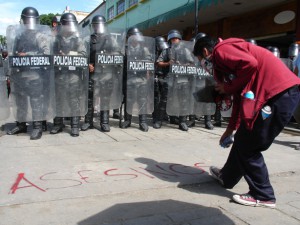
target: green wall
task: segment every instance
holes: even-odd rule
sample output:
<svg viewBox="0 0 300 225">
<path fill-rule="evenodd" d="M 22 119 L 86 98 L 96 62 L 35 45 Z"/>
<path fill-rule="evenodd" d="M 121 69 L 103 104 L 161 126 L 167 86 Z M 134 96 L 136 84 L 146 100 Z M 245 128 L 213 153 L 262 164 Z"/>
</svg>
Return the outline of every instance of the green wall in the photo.
<svg viewBox="0 0 300 225">
<path fill-rule="evenodd" d="M 185 5 L 189 3 L 194 2 L 194 0 L 149 0 L 141 1 L 139 0 L 137 6 L 132 8 L 121 15 L 116 17 L 116 9 L 118 0 L 106 0 L 106 10 L 107 10 L 114 5 L 115 11 L 115 18 L 110 22 L 110 26 L 117 27 L 124 27 L 128 28 L 138 24 L 165 13 L 171 10 Z M 128 0 L 124 0 L 127 2 L 125 4 L 127 9 L 128 4 Z M 107 13 L 106 15 L 107 19 L 108 17 Z"/>
</svg>

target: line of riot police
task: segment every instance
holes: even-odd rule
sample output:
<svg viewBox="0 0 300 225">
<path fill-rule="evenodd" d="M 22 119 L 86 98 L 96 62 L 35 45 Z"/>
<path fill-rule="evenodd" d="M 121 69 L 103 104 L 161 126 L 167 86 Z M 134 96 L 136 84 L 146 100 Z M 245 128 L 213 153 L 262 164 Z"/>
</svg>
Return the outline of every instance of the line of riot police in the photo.
<svg viewBox="0 0 300 225">
<path fill-rule="evenodd" d="M 9 66 L 11 85 L 11 94 L 10 98 L 14 117 L 17 122 L 16 126 L 7 132 L 10 135 L 27 132 L 27 123 L 32 121 L 33 127 L 30 139 L 36 140 L 41 138 L 43 130 L 47 130 L 46 121 L 54 119 L 53 126 L 49 133 L 56 134 L 64 130 L 64 118 L 70 118 L 71 136 L 79 136 L 79 132 L 87 130 L 94 127 L 94 108 L 100 109 L 100 130 L 106 132 L 110 132 L 109 117 L 109 111 L 114 109 L 114 116 L 120 119 L 119 128 L 127 128 L 131 126 L 132 116 L 139 116 L 139 129 L 147 133 L 148 127 L 147 117 L 152 114 L 154 128 L 159 129 L 166 117 L 170 116 L 170 123 L 179 123 L 179 130 L 188 131 L 187 116 L 192 116 L 213 115 L 216 109 L 213 97 L 214 80 L 210 72 L 204 70 L 192 53 L 194 42 L 190 41 L 183 41 L 180 32 L 176 30 L 171 30 L 168 35 L 167 42 L 161 37 L 154 38 L 145 36 L 135 27 L 128 30 L 108 27 L 103 16 L 97 14 L 92 20 L 90 29 L 79 28 L 77 18 L 71 13 L 65 13 L 60 18 L 60 25 L 54 29 L 39 23 L 39 13 L 34 7 L 26 7 L 21 14 L 21 24 L 9 26 L 7 30 L 7 45 L 9 57 Z M 2 100 L 0 109 L 1 121 L 9 116 L 8 103 Z M 80 129 L 80 120 L 85 115 L 84 123 Z M 117 115 L 119 107 L 121 115 Z"/>
</svg>

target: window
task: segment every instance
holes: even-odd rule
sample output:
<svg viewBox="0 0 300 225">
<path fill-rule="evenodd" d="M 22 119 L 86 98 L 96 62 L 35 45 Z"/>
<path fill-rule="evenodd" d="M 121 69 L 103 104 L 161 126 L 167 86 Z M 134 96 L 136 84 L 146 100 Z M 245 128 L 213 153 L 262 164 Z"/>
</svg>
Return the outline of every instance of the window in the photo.
<svg viewBox="0 0 300 225">
<path fill-rule="evenodd" d="M 118 15 L 123 12 L 125 11 L 125 0 L 121 0 L 117 2 L 117 15 Z"/>
<path fill-rule="evenodd" d="M 107 13 L 108 15 L 108 20 L 110 20 L 114 18 L 114 6 L 113 6 L 109 8 Z"/>
<path fill-rule="evenodd" d="M 138 0 L 129 0 L 128 5 L 129 8 L 134 5 L 138 3 Z"/>
</svg>

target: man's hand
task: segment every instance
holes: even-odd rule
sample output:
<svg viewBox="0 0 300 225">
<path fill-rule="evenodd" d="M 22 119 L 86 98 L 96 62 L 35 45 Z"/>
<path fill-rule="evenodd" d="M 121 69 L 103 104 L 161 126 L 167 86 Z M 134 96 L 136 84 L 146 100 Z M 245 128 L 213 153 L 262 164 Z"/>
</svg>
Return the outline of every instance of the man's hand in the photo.
<svg viewBox="0 0 300 225">
<path fill-rule="evenodd" d="M 19 51 L 18 56 L 26 56 L 26 53 L 22 52 L 20 52 Z"/>
<path fill-rule="evenodd" d="M 92 73 L 94 72 L 94 65 L 93 64 L 89 64 L 89 72 Z"/>
<path fill-rule="evenodd" d="M 235 130 L 233 130 L 229 128 L 228 127 L 221 137 L 219 141 L 220 146 L 221 144 L 224 140 L 225 138 L 232 135 L 234 131 Z"/>
</svg>

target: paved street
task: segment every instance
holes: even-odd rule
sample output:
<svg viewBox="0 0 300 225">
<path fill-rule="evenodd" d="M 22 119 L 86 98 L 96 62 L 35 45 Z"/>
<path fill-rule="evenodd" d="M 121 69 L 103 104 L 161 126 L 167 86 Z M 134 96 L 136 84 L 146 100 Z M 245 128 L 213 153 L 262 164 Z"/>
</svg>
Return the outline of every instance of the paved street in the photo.
<svg viewBox="0 0 300 225">
<path fill-rule="evenodd" d="M 216 128 L 211 131 L 204 129 L 203 121 L 197 122 L 196 127 L 186 132 L 178 130 L 176 126 L 167 124 L 157 131 L 151 127 L 147 133 L 139 131 L 137 123 L 127 129 L 118 129 L 118 121 L 111 120 L 111 132 L 103 133 L 95 129 L 80 133 L 78 138 L 71 137 L 69 125 L 60 133 L 54 136 L 45 131 L 41 140 L 29 141 L 30 132 L 16 136 L 5 135 L 4 130 L 0 139 L 0 152 L 1 156 L 0 173 L 0 225 L 87 225 L 98 224 L 121 225 L 161 225 L 234 224 L 289 224 L 300 224 L 300 151 L 295 150 L 295 146 L 300 143 L 299 132 L 285 130 L 276 140 L 269 150 L 264 153 L 277 199 L 277 209 L 247 207 L 231 202 L 232 194 L 247 192 L 247 183 L 243 180 L 231 190 L 222 189 L 208 174 L 208 167 L 213 165 L 222 167 L 230 150 L 219 147 L 218 141 L 225 128 Z M 13 124 L 7 124 L 4 129 L 10 128 Z"/>
</svg>

